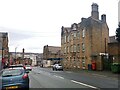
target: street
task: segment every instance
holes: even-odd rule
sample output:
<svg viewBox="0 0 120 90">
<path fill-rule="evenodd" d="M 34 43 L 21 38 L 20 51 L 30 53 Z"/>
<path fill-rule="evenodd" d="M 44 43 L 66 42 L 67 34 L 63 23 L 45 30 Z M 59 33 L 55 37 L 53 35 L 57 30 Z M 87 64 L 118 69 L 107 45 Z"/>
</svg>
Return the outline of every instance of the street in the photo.
<svg viewBox="0 0 120 90">
<path fill-rule="evenodd" d="M 100 75 L 102 76 L 95 75 L 97 74 L 94 74 L 90 75 L 92 74 L 81 73 L 77 73 L 69 71 L 54 71 L 50 68 L 43 68 L 37 67 L 33 67 L 33 70 L 29 73 L 30 81 L 30 88 L 86 88 L 93 89 L 108 88 L 118 88 L 118 80 L 117 78 L 113 78 L 107 77 Z"/>
</svg>

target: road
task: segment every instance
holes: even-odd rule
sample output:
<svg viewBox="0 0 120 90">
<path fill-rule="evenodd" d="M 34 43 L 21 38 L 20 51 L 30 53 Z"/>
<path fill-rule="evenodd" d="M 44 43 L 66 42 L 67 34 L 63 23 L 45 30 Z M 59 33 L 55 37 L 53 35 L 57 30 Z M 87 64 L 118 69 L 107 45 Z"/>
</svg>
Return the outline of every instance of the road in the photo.
<svg viewBox="0 0 120 90">
<path fill-rule="evenodd" d="M 29 73 L 30 81 L 30 88 L 86 88 L 90 89 L 94 90 L 92 89 L 97 89 L 99 90 L 101 88 L 118 88 L 118 79 L 116 78 L 105 77 L 105 76 L 93 74 L 91 75 L 92 74 L 81 73 L 77 73 L 69 71 L 52 71 L 52 69 L 50 68 L 46 68 L 34 67 L 32 71 Z"/>
</svg>

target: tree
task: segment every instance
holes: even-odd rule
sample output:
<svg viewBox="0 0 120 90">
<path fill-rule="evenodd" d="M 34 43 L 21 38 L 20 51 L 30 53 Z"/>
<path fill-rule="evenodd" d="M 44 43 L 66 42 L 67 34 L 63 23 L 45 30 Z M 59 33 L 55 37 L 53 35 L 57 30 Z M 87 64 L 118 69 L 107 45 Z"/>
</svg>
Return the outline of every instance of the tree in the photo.
<svg viewBox="0 0 120 90">
<path fill-rule="evenodd" d="M 120 24 L 119 22 L 118 28 L 116 30 L 116 39 L 119 43 L 120 41 Z"/>
</svg>

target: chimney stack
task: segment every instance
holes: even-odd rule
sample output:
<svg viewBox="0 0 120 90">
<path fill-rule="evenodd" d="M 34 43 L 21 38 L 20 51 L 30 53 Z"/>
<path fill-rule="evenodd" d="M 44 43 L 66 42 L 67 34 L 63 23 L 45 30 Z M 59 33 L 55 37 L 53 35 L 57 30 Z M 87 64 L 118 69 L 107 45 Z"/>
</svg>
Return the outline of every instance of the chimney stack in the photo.
<svg viewBox="0 0 120 90">
<path fill-rule="evenodd" d="M 92 10 L 91 15 L 94 19 L 99 19 L 99 15 L 98 8 L 98 4 L 94 3 L 90 6 L 92 6 Z"/>
<path fill-rule="evenodd" d="M 102 15 L 101 16 L 101 20 L 102 22 L 106 22 L 106 15 L 104 14 Z"/>
</svg>

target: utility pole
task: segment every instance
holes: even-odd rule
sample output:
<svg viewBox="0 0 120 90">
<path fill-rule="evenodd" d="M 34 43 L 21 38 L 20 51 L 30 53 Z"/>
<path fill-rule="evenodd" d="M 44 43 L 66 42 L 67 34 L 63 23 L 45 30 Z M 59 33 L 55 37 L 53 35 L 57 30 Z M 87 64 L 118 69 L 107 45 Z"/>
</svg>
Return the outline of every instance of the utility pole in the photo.
<svg viewBox="0 0 120 90">
<path fill-rule="evenodd" d="M 22 58 L 24 59 L 24 53 L 25 49 L 23 47 L 23 54 Z"/>
</svg>

